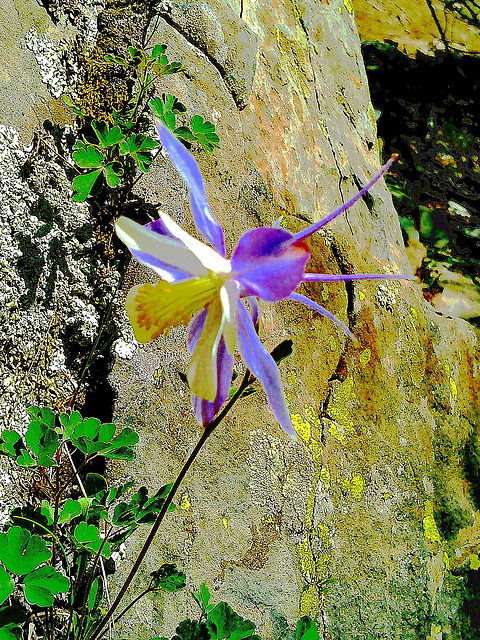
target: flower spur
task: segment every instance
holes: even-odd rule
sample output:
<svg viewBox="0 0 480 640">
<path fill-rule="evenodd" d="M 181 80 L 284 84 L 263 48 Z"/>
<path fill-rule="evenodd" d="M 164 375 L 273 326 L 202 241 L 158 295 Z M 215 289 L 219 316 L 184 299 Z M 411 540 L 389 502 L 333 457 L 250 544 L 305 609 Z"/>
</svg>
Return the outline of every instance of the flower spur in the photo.
<svg viewBox="0 0 480 640">
<path fill-rule="evenodd" d="M 225 256 L 223 229 L 210 212 L 200 171 L 193 157 L 167 129 L 158 124 L 159 137 L 165 150 L 188 187 L 193 217 L 198 231 L 211 246 L 198 240 L 186 232 L 167 214 L 160 212 L 160 219 L 143 226 L 125 217 L 118 218 L 115 231 L 137 260 L 151 269 L 160 277 L 159 283 L 134 286 L 127 294 L 126 308 L 137 339 L 141 344 L 155 339 L 171 326 L 189 323 L 188 340 L 191 357 L 188 374 L 193 406 L 199 423 L 205 425 L 212 420 L 227 399 L 233 370 L 234 352 L 238 350 L 246 366 L 262 385 L 273 413 L 284 430 L 292 436 L 296 435 L 286 405 L 278 367 L 262 344 L 255 329 L 258 317 L 258 298 L 270 303 L 286 299 L 304 304 L 336 323 L 349 337 L 355 339 L 348 327 L 322 306 L 295 291 L 302 282 L 324 282 L 368 279 L 411 278 L 405 275 L 384 274 L 333 275 L 305 273 L 305 267 L 310 257 L 306 239 L 358 201 L 386 171 L 395 159 L 394 155 L 375 177 L 349 201 L 318 222 L 295 234 L 276 227 L 264 227 L 248 230 L 241 237 L 229 261 Z M 250 311 L 245 307 L 244 300 L 248 302 Z"/>
</svg>

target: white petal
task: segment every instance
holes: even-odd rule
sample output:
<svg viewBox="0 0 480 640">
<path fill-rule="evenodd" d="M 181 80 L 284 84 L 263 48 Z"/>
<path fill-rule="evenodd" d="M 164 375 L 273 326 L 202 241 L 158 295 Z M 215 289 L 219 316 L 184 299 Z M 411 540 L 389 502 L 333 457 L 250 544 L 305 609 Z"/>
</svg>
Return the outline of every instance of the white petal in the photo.
<svg viewBox="0 0 480 640">
<path fill-rule="evenodd" d="M 189 247 L 180 245 L 176 241 L 144 228 L 143 226 L 125 217 L 120 217 L 117 221 L 115 225 L 116 232 L 118 236 L 129 248 L 151 255 L 172 266 L 189 272 L 197 276 L 204 276 L 208 275 L 208 270 L 195 254 Z"/>
<path fill-rule="evenodd" d="M 231 269 L 230 261 L 224 258 L 212 248 L 190 235 L 184 230 L 169 216 L 163 212 L 160 212 L 160 217 L 170 233 L 176 237 L 195 254 L 198 259 L 207 269 L 217 273 L 229 273 Z"/>
<path fill-rule="evenodd" d="M 236 342 L 237 320 L 236 316 L 238 307 L 239 292 L 236 286 L 228 280 L 220 290 L 220 299 L 222 304 L 225 321 L 223 329 L 223 333 L 226 346 L 229 353 L 232 354 L 235 352 Z"/>
</svg>

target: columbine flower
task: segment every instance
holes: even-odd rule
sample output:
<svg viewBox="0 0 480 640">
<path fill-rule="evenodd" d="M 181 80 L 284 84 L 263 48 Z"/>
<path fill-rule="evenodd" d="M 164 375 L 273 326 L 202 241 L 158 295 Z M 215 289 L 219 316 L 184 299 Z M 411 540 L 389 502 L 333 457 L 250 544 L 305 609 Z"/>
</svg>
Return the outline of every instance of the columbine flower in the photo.
<svg viewBox="0 0 480 640">
<path fill-rule="evenodd" d="M 155 271 L 160 277 L 159 283 L 138 285 L 128 292 L 126 306 L 137 340 L 142 343 L 155 339 L 170 327 L 190 322 L 188 334 L 189 349 L 192 354 L 188 373 L 193 405 L 198 420 L 203 426 L 212 420 L 228 396 L 233 368 L 233 354 L 237 348 L 249 370 L 261 382 L 272 410 L 283 429 L 291 435 L 295 434 L 286 405 L 279 372 L 274 360 L 261 344 L 255 328 L 258 317 L 257 297 L 269 303 L 287 299 L 303 303 L 333 321 L 350 337 L 354 338 L 348 327 L 322 306 L 295 291 L 302 282 L 322 282 L 385 278 L 404 278 L 409 276 L 380 274 L 340 275 L 304 273 L 310 254 L 305 240 L 356 202 L 385 172 L 393 161 L 394 156 L 371 181 L 353 198 L 322 220 L 295 234 L 276 227 L 265 227 L 249 230 L 240 239 L 229 261 L 225 256 L 223 230 L 211 213 L 207 201 L 201 174 L 193 156 L 160 124 L 158 130 L 162 144 L 189 189 L 193 216 L 197 229 L 211 247 L 188 234 L 165 213 L 160 212 L 160 219 L 143 226 L 122 216 L 116 223 L 116 232 L 138 261 Z M 243 301 L 248 301 L 249 312 Z"/>
</svg>

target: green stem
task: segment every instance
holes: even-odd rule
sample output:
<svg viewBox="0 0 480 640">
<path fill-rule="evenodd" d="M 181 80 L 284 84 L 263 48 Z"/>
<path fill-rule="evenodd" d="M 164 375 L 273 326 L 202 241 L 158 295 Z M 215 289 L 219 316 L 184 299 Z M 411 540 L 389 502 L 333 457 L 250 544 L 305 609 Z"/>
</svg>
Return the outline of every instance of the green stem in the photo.
<svg viewBox="0 0 480 640">
<path fill-rule="evenodd" d="M 114 619 L 114 623 L 117 623 L 130 608 L 145 595 L 150 592 L 156 590 L 149 587 L 132 600 L 132 602 Z"/>
<path fill-rule="evenodd" d="M 231 399 L 215 419 L 206 425 L 202 434 L 195 447 L 182 468 L 173 485 L 153 526 L 142 547 L 132 568 L 115 600 L 103 619 L 90 636 L 87 636 L 89 640 L 96 640 L 106 627 L 129 587 L 154 539 L 157 532 L 180 485 L 199 452 L 209 437 L 240 397 L 247 386 L 253 381 L 253 377 L 247 369 L 241 384 Z"/>
</svg>

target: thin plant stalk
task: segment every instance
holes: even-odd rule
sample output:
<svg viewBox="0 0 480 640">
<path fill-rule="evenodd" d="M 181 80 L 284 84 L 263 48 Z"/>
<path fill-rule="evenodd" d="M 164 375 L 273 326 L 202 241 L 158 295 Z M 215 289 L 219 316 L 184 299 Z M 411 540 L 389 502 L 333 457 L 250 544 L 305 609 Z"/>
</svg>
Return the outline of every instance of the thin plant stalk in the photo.
<svg viewBox="0 0 480 640">
<path fill-rule="evenodd" d="M 209 423 L 205 427 L 201 436 L 192 452 L 182 468 L 174 483 L 152 528 L 143 545 L 132 568 L 115 600 L 99 625 L 93 631 L 91 635 L 87 636 L 87 640 L 96 640 L 102 633 L 109 622 L 129 587 L 154 539 L 155 536 L 168 510 L 177 491 L 185 476 L 198 454 L 209 437 L 241 396 L 244 390 L 253 382 L 254 378 L 250 371 L 246 370 L 242 382 L 233 396 L 220 413 Z"/>
</svg>

